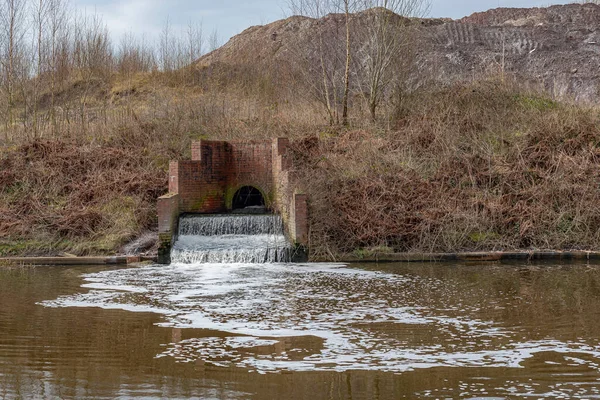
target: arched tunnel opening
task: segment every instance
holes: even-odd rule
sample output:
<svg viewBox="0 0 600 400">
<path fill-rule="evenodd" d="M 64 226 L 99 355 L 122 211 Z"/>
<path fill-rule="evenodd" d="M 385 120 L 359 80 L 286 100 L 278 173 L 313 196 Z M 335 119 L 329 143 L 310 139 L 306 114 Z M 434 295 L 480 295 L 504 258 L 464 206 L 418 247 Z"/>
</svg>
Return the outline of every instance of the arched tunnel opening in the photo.
<svg viewBox="0 0 600 400">
<path fill-rule="evenodd" d="M 261 192 L 257 188 L 250 186 L 244 186 L 237 191 L 234 195 L 232 205 L 232 210 L 240 210 L 250 208 L 258 209 L 265 208 L 265 200 Z"/>
</svg>

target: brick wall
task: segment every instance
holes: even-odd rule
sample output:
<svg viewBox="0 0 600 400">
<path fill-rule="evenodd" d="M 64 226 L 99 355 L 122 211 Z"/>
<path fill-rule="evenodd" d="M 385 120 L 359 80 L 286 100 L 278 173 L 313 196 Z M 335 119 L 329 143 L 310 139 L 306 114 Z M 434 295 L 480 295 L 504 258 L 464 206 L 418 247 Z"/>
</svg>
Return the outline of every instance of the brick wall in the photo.
<svg viewBox="0 0 600 400">
<path fill-rule="evenodd" d="M 172 162 L 170 166 L 169 191 L 180 195 L 180 212 L 220 213 L 226 211 L 225 194 L 228 186 L 231 164 L 231 147 L 227 142 L 211 141 L 202 141 L 193 143 L 194 161 L 186 161 Z"/>
<path fill-rule="evenodd" d="M 229 142 L 200 140 L 192 144 L 192 161 L 171 161 L 169 168 L 169 195 L 159 201 L 159 229 L 167 229 L 167 215 L 172 212 L 181 213 L 221 213 L 230 210 L 235 192 L 244 186 L 253 186 L 261 191 L 267 205 L 282 215 L 291 239 L 298 244 L 306 245 L 308 241 L 308 206 L 306 196 L 295 191 L 296 185 L 291 166 L 291 159 L 288 153 L 289 142 L 287 138 L 259 141 L 233 141 Z"/>
<path fill-rule="evenodd" d="M 291 164 L 291 160 L 288 154 L 289 139 L 279 138 L 272 141 L 272 169 L 274 190 L 276 194 L 275 199 L 276 206 L 281 212 L 286 214 L 289 213 L 289 205 L 290 201 L 289 190 L 289 171 Z"/>
<path fill-rule="evenodd" d="M 173 162 L 170 167 L 169 192 L 180 193 L 180 207 L 182 212 L 216 213 L 230 210 L 235 192 L 243 186 L 254 186 L 262 192 L 268 206 L 272 206 L 274 199 L 272 141 L 237 141 L 227 142 L 202 140 L 192 144 L 192 161 Z"/>
<path fill-rule="evenodd" d="M 177 161 L 171 161 L 169 165 L 169 193 L 179 193 L 178 178 L 178 168 L 179 162 Z"/>
<path fill-rule="evenodd" d="M 304 194 L 294 194 L 294 218 L 291 222 L 294 227 L 294 235 L 293 239 L 297 244 L 308 245 L 308 205 L 307 196 Z"/>
<path fill-rule="evenodd" d="M 166 264 L 170 263 L 170 252 L 173 242 L 174 235 L 176 236 L 178 227 L 179 209 L 179 194 L 170 193 L 164 196 L 163 196 L 158 199 L 157 209 L 159 226 L 159 247 L 158 251 L 159 263 Z"/>
<path fill-rule="evenodd" d="M 202 145 L 203 141 L 194 141 L 191 146 L 192 160 L 193 161 L 200 161 L 202 157 L 201 153 Z M 206 141 L 203 142 L 206 143 Z"/>
<path fill-rule="evenodd" d="M 273 139 L 272 146 L 272 159 L 274 186 L 276 194 L 275 199 L 276 205 L 275 207 L 282 216 L 290 238 L 294 243 L 305 246 L 308 244 L 308 200 L 306 195 L 297 192 L 297 181 L 293 172 L 291 155 L 288 152 L 289 144 L 289 140 L 285 138 Z"/>
<path fill-rule="evenodd" d="M 172 232 L 175 230 L 179 213 L 179 195 L 170 193 L 159 198 L 157 206 L 159 229 L 159 233 L 165 233 Z"/>
<path fill-rule="evenodd" d="M 231 166 L 229 172 L 228 183 L 229 193 L 228 191 L 227 207 L 231 210 L 231 201 L 236 191 L 244 186 L 251 186 L 255 187 L 261 191 L 268 207 L 272 206 L 274 201 L 272 143 L 271 139 L 264 141 L 234 141 L 230 142 L 231 148 Z"/>
</svg>

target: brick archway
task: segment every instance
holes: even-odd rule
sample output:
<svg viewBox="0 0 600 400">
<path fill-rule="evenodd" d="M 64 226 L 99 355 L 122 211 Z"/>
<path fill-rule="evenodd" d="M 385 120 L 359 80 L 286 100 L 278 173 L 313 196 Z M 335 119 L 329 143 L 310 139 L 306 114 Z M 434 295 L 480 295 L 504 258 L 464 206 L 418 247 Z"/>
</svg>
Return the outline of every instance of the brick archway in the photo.
<svg viewBox="0 0 600 400">
<path fill-rule="evenodd" d="M 172 161 L 169 166 L 169 193 L 158 199 L 159 234 L 160 238 L 159 258 L 161 263 L 168 263 L 170 259 L 170 250 L 176 234 L 180 214 L 187 213 L 219 214 L 233 211 L 236 194 L 240 195 L 242 205 L 256 205 L 260 202 L 273 212 L 281 214 L 290 239 L 299 246 L 306 246 L 308 242 L 308 205 L 306 195 L 297 191 L 294 175 L 290 172 L 291 158 L 288 153 L 289 139 L 277 138 L 272 140 L 250 141 L 209 141 L 203 140 L 192 143 L 192 160 L 182 161 Z M 259 192 L 260 198 L 256 192 L 249 191 L 243 194 L 243 188 L 252 188 Z"/>
<path fill-rule="evenodd" d="M 235 193 L 232 199 L 231 210 L 238 210 L 250 207 L 266 207 L 266 202 L 262 191 L 253 186 L 247 185 L 239 188 Z"/>
</svg>

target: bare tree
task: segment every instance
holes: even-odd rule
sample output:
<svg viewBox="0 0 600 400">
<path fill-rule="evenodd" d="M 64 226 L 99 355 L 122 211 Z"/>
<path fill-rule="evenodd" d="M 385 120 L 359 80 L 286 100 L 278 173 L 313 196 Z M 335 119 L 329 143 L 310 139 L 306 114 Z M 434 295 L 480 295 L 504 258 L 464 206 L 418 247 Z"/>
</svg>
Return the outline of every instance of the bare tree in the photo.
<svg viewBox="0 0 600 400">
<path fill-rule="evenodd" d="M 50 8 L 52 4 L 52 0 L 35 0 L 32 11 L 33 11 L 34 46 L 35 60 L 35 76 L 33 79 L 33 118 L 32 122 L 33 134 L 35 138 L 39 132 L 39 122 L 38 111 L 40 95 L 40 91 L 43 83 L 43 71 L 47 68 L 48 60 L 47 48 L 48 20 L 50 13 Z"/>
<path fill-rule="evenodd" d="M 107 29 L 100 17 L 96 13 L 90 16 L 86 15 L 81 15 L 75 24 L 73 41 L 74 45 L 74 58 L 75 68 L 82 82 L 83 92 L 80 97 L 79 108 L 79 115 L 83 133 L 86 133 L 87 127 L 88 115 L 87 110 L 90 93 L 95 83 L 106 80 L 112 72 L 114 67 L 113 52 Z"/>
<path fill-rule="evenodd" d="M 196 38 L 201 40 L 201 32 L 199 27 L 195 26 L 190 22 L 186 30 L 182 30 L 178 34 L 174 32 L 173 27 L 169 18 L 167 18 L 160 36 L 158 47 L 159 61 L 159 66 L 162 71 L 167 72 L 173 72 L 178 70 L 189 64 L 191 59 L 197 55 L 201 49 L 201 43 L 194 42 Z"/>
<path fill-rule="evenodd" d="M 0 67 L 2 71 L 2 84 L 3 90 L 6 100 L 6 130 L 5 137 L 8 141 L 8 132 L 14 122 L 14 115 L 13 115 L 18 78 L 22 71 L 22 65 L 24 54 L 25 20 L 26 5 L 25 0 L 2 0 L 0 4 L 0 32 L 2 47 L 0 61 Z"/>
<path fill-rule="evenodd" d="M 221 41 L 218 30 L 216 27 L 211 33 L 208 39 L 209 52 L 211 52 L 221 47 Z"/>
<path fill-rule="evenodd" d="M 366 99 L 372 121 L 376 120 L 377 108 L 382 100 L 394 79 L 401 75 L 396 67 L 403 64 L 401 59 L 412 42 L 410 17 L 421 17 L 428 13 L 430 6 L 429 0 L 359 0 L 358 8 L 365 12 L 362 24 L 358 29 L 362 36 L 360 40 L 358 75 L 362 75 L 357 79 L 362 94 Z"/>
<path fill-rule="evenodd" d="M 101 113 L 107 118 L 108 97 L 93 96 L 101 86 L 105 85 L 115 72 L 130 80 L 135 73 L 153 71 L 159 66 L 165 71 L 177 71 L 172 77 L 187 78 L 188 69 L 184 68 L 202 56 L 206 42 L 201 24 L 190 21 L 187 27 L 174 32 L 171 22 L 167 21 L 160 40 L 153 42 L 145 42 L 143 37 L 139 39 L 130 34 L 123 37 L 117 49 L 113 48 L 107 28 L 98 14 L 87 15 L 74 13 L 70 6 L 70 0 L 0 0 L 0 118 L 4 139 L 8 141 L 15 137 L 15 131 L 21 124 L 25 132 L 35 138 L 41 136 L 47 123 L 55 136 L 63 128 L 70 129 L 74 114 L 84 134 L 90 120 Z M 66 98 L 59 104 L 59 93 L 70 86 L 78 91 L 76 113 L 69 109 L 73 103 Z M 221 45 L 216 28 L 208 41 L 213 50 Z M 98 100 L 104 101 L 104 107 L 98 107 Z"/>
<path fill-rule="evenodd" d="M 155 62 L 153 49 L 147 45 L 143 38 L 140 40 L 131 32 L 122 36 L 118 48 L 116 58 L 116 64 L 117 72 L 129 78 L 139 72 L 151 72 L 155 67 Z"/>
<path fill-rule="evenodd" d="M 71 29 L 71 22 L 68 9 L 68 0 L 49 0 L 48 15 L 48 66 L 50 77 L 50 119 L 52 134 L 56 135 L 57 126 L 56 105 L 56 95 L 57 87 L 65 81 L 71 68 L 71 41 L 69 36 Z"/>
<path fill-rule="evenodd" d="M 171 71 L 174 69 L 173 60 L 174 56 L 173 41 L 173 36 L 171 23 L 169 17 L 166 17 L 165 24 L 161 32 L 159 43 L 160 67 L 162 71 Z"/>
<path fill-rule="evenodd" d="M 350 21 L 350 0 L 344 0 L 344 9 L 346 21 L 345 20 L 346 28 L 346 65 L 344 79 L 344 94 L 342 103 L 343 111 L 342 121 L 343 125 L 348 125 L 348 103 L 350 79 L 351 51 Z"/>
<path fill-rule="evenodd" d="M 200 22 L 195 24 L 190 20 L 187 27 L 186 34 L 187 43 L 188 51 L 188 60 L 189 64 L 194 63 L 203 53 L 204 47 L 203 24 L 204 23 Z"/>
<path fill-rule="evenodd" d="M 347 123 L 347 107 L 350 73 L 350 29 L 349 25 L 350 11 L 350 0 L 289 0 L 288 7 L 292 14 L 314 18 L 316 26 L 315 32 L 316 36 L 315 40 L 310 40 L 301 44 L 306 48 L 300 48 L 296 45 L 297 58 L 301 60 L 305 80 L 308 85 L 313 88 L 317 98 L 325 106 L 329 119 L 330 124 L 339 123 L 339 109 L 341 97 L 343 121 Z M 343 40 L 336 28 L 328 31 L 322 19 L 329 14 L 338 12 L 345 11 L 345 32 Z M 318 65 L 318 73 L 315 69 L 314 65 Z M 348 84 L 348 90 L 344 89 Z"/>
</svg>

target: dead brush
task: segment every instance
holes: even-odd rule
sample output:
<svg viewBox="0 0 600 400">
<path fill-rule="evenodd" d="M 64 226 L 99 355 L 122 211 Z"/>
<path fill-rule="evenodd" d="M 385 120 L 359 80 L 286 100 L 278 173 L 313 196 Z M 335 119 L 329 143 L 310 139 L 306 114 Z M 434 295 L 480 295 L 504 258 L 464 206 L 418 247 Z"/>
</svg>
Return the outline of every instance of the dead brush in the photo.
<svg viewBox="0 0 600 400">
<path fill-rule="evenodd" d="M 556 249 L 596 249 L 600 247 L 599 162 L 600 127 L 597 113 L 592 108 L 556 103 L 537 93 L 523 92 L 495 82 L 458 86 L 445 89 L 434 88 L 415 96 L 410 110 L 404 112 L 398 130 L 386 132 L 363 131 L 318 141 L 297 141 L 294 146 L 299 179 L 309 191 L 311 219 L 311 242 L 316 255 L 322 257 L 381 246 L 401 251 L 426 252 L 450 252 L 464 250 Z"/>
<path fill-rule="evenodd" d="M 524 248 L 593 249 L 600 248 L 600 210 L 597 204 L 600 137 L 597 110 L 554 101 L 539 93 L 527 92 L 497 81 L 429 88 L 405 95 L 397 110 L 384 124 L 357 123 L 355 130 L 329 126 L 318 105 L 297 97 L 293 91 L 277 91 L 263 80 L 255 84 L 244 78 L 240 83 L 221 81 L 228 84 L 213 88 L 209 81 L 174 87 L 148 79 L 140 82 L 135 95 L 112 93 L 114 103 L 88 109 L 89 117 L 73 118 L 73 105 L 65 100 L 54 131 L 48 124 L 37 139 L 17 138 L 0 155 L 0 239 L 25 243 L 27 251 L 55 249 L 79 254 L 110 253 L 132 237 L 156 225 L 155 200 L 166 191 L 168 160 L 189 158 L 190 141 L 200 139 L 251 139 L 283 136 L 293 138 L 297 182 L 310 195 L 311 249 L 316 256 L 333 258 L 336 254 L 375 248 L 402 251 L 440 251 L 520 249 Z M 238 70 L 238 78 L 248 72 Z"/>
<path fill-rule="evenodd" d="M 100 252 L 110 252 L 143 230 L 155 225 L 153 213 L 146 211 L 154 209 L 156 198 L 164 193 L 166 186 L 166 172 L 153 162 L 152 157 L 139 149 L 125 149 L 112 147 L 108 145 L 91 145 L 83 146 L 63 141 L 34 141 L 23 144 L 15 151 L 5 155 L 5 161 L 11 165 L 11 170 L 15 177 L 12 183 L 0 184 L 0 193 L 9 212 L 0 216 L 1 237 L 17 238 L 22 241 L 61 243 L 88 242 L 88 248 L 81 248 L 78 253 Z M 71 250 L 67 244 L 62 250 Z"/>
</svg>

